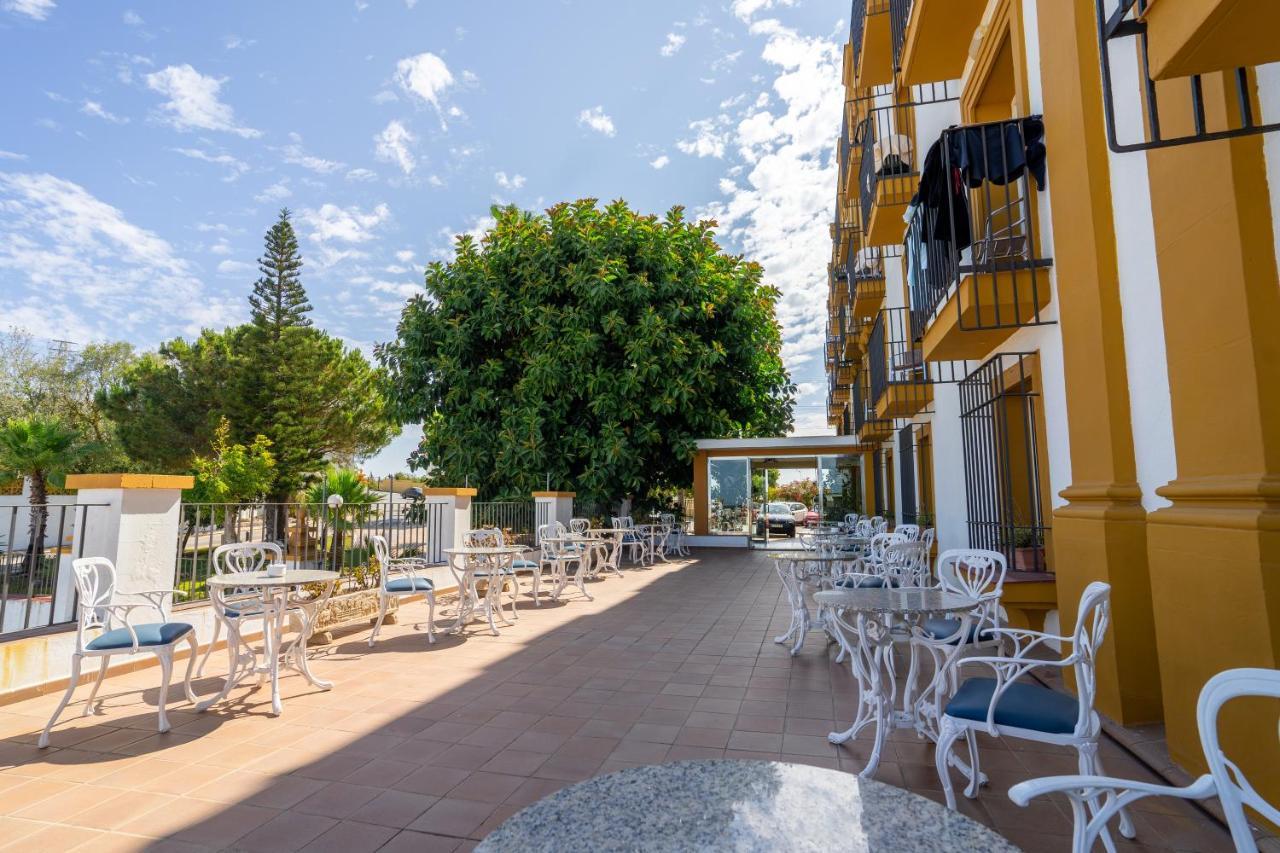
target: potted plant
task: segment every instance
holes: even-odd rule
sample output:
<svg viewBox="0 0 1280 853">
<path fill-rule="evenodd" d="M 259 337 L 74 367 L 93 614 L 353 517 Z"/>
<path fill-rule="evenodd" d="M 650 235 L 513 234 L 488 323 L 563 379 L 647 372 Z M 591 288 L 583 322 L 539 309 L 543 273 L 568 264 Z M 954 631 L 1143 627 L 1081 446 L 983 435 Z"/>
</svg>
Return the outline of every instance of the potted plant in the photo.
<svg viewBox="0 0 1280 853">
<path fill-rule="evenodd" d="M 1033 572 L 1044 571 L 1045 562 L 1044 557 L 1044 546 L 1041 534 L 1038 528 L 1031 526 L 1018 526 L 1013 529 L 1010 544 L 1014 551 L 1013 569 L 1017 571 L 1024 571 Z"/>
</svg>

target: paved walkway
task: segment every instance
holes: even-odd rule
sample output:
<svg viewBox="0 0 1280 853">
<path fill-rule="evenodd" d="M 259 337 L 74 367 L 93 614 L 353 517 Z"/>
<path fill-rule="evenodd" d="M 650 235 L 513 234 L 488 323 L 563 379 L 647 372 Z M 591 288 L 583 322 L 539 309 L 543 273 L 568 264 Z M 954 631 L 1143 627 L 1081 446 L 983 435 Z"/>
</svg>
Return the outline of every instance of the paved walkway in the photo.
<svg viewBox="0 0 1280 853">
<path fill-rule="evenodd" d="M 425 605 L 410 605 L 371 651 L 364 628 L 315 653 L 313 671 L 336 684 L 331 692 L 314 691 L 297 676 L 286 677 L 284 716 L 270 718 L 268 690 L 237 689 L 229 704 L 198 716 L 173 689 L 172 733 L 155 734 L 156 668 L 112 678 L 104 684 L 99 714 L 76 718 L 82 705 L 72 705 L 46 752 L 33 743 L 57 697 L 47 697 L 0 708 L 0 848 L 34 850 L 236 850 L 463 851 L 518 809 L 571 782 L 636 764 L 710 757 L 783 759 L 857 772 L 867 754 L 866 738 L 840 748 L 826 743 L 825 734 L 851 717 L 854 694 L 849 672 L 834 664 L 816 633 L 795 660 L 769 639 L 784 629 L 789 617 L 770 559 L 746 551 L 701 551 L 696 559 L 634 571 L 590 585 L 594 603 L 569 595 L 557 606 L 522 605 L 518 623 L 495 638 L 478 628 L 430 646 L 411 621 L 426 617 Z M 1064 800 L 1018 808 L 1004 795 L 1010 785 L 1032 776 L 1076 771 L 1073 755 L 1048 747 L 983 738 L 981 759 L 992 781 L 976 801 L 961 800 L 961 811 L 997 829 L 1027 851 L 1067 851 L 1070 824 Z M 1155 800 L 1136 809 L 1140 844 L 1120 845 L 1124 850 L 1230 850 L 1227 835 L 1188 805 Z M 877 778 L 940 799 L 931 746 L 899 731 L 888 746 Z M 1152 777 L 1109 742 L 1102 751 L 1110 773 L 1134 778 Z M 196 693 L 208 696 L 219 687 L 225 658 L 216 653 Z"/>
</svg>

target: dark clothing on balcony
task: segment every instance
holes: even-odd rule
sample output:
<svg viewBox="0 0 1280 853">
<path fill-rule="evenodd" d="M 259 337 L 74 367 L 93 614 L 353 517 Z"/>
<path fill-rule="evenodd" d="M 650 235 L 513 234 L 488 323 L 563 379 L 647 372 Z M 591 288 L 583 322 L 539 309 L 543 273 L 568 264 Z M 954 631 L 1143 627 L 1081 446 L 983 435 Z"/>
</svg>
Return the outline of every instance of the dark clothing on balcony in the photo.
<svg viewBox="0 0 1280 853">
<path fill-rule="evenodd" d="M 953 242 L 959 249 L 969 245 L 971 231 L 968 199 L 957 169 L 947 167 L 946 159 L 943 155 L 948 135 L 944 134 L 929 148 L 924 161 L 916 197 L 912 202 L 923 207 L 919 238 L 923 244 L 934 241 Z"/>
<path fill-rule="evenodd" d="M 1037 189 L 1043 191 L 1046 177 L 1046 165 L 1043 120 L 1037 116 L 1023 119 L 952 129 L 944 135 L 949 140 L 951 163 L 958 168 L 967 186 L 973 188 L 979 187 L 985 180 L 997 185 L 1004 185 L 1022 176 L 1024 170 L 1029 170 L 1036 181 Z"/>
</svg>

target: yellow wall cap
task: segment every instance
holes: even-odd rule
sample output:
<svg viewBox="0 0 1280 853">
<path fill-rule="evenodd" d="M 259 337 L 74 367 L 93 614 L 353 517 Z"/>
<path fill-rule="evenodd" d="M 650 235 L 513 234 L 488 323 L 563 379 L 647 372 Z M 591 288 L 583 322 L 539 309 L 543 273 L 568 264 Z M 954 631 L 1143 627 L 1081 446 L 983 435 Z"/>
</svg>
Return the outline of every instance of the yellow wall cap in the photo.
<svg viewBox="0 0 1280 853">
<path fill-rule="evenodd" d="M 576 492 L 564 491 L 536 491 L 531 494 L 536 498 L 556 498 L 567 497 L 571 498 L 576 496 Z"/>
<path fill-rule="evenodd" d="M 432 487 L 422 489 L 425 496 L 468 496 L 473 497 L 478 494 L 478 489 L 474 488 Z"/>
<path fill-rule="evenodd" d="M 69 474 L 66 479 L 66 489 L 186 489 L 194 486 L 194 477 L 187 475 L 140 474 L 127 473 L 105 473 L 101 474 Z"/>
</svg>

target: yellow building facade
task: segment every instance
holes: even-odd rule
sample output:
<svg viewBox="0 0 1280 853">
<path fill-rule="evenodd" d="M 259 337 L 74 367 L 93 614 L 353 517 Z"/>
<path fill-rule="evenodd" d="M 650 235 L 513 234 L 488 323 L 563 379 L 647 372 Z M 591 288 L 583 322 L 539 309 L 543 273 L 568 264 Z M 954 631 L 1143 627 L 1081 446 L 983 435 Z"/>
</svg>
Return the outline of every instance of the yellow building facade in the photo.
<svg viewBox="0 0 1280 853">
<path fill-rule="evenodd" d="M 1099 710 L 1124 725 L 1164 722 L 1173 760 L 1197 774 L 1204 770 L 1195 717 L 1196 698 L 1208 677 L 1233 666 L 1280 667 L 1280 283 L 1277 278 L 1277 220 L 1280 210 L 1280 78 L 1280 5 L 1259 0 L 854 0 L 844 64 L 845 110 L 838 138 L 827 339 L 828 419 L 839 435 L 856 436 L 866 511 L 937 526 L 940 547 L 985 547 L 1005 552 L 1052 627 L 1073 625 L 1080 592 L 1094 579 L 1111 583 L 1113 616 L 1099 679 Z M 1223 744 L 1263 795 L 1280 800 L 1275 708 L 1244 704 L 1226 709 Z"/>
</svg>

